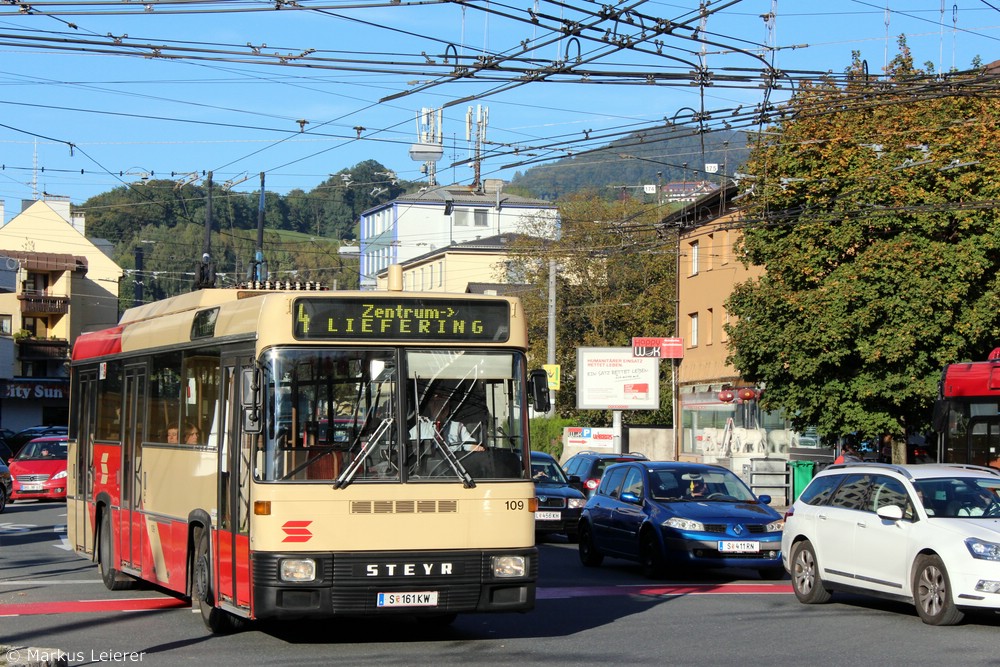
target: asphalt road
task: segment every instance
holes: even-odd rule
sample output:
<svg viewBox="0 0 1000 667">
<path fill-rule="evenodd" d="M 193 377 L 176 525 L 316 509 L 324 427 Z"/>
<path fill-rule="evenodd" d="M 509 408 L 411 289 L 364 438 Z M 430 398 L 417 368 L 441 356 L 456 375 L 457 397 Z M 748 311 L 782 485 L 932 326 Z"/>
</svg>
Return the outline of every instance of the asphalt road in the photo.
<svg viewBox="0 0 1000 667">
<path fill-rule="evenodd" d="M 801 606 L 790 591 L 789 581 L 763 582 L 749 572 L 697 573 L 655 581 L 643 579 L 635 565 L 609 558 L 600 569 L 580 566 L 575 547 L 555 538 L 541 545 L 541 578 L 536 609 L 527 614 L 462 616 L 449 628 L 431 629 L 416 623 L 340 619 L 260 625 L 233 636 L 217 637 L 207 634 L 199 615 L 178 600 L 154 588 L 112 592 L 104 588 L 95 565 L 71 552 L 63 541 L 64 505 L 29 503 L 11 505 L 0 517 L 0 644 L 56 648 L 68 653 L 70 665 L 171 665 L 189 663 L 213 665 L 469 665 L 777 665 L 814 666 L 858 664 L 909 665 L 1000 665 L 999 615 L 976 616 L 957 627 L 935 628 L 922 624 L 911 606 L 855 596 L 835 596 L 832 604 Z"/>
</svg>

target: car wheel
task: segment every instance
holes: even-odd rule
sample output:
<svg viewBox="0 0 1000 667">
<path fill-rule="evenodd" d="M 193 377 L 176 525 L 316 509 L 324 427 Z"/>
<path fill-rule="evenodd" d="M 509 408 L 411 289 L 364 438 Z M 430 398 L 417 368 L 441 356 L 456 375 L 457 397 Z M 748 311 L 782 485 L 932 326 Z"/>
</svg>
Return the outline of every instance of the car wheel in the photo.
<svg viewBox="0 0 1000 667">
<path fill-rule="evenodd" d="M 964 613 L 958 610 L 952 599 L 948 574 L 942 561 L 937 555 L 922 555 L 917 557 L 913 583 L 913 594 L 917 612 L 924 623 L 932 625 L 953 625 L 960 622 L 964 617 Z"/>
<path fill-rule="evenodd" d="M 0 513 L 4 512 L 7 502 L 7 497 L 6 490 L 0 486 Z"/>
<path fill-rule="evenodd" d="M 664 567 L 664 559 L 659 546 L 654 536 L 651 531 L 648 531 L 640 537 L 640 548 L 639 553 L 643 576 L 650 578 L 657 578 L 663 575 Z"/>
<path fill-rule="evenodd" d="M 592 531 L 588 525 L 585 524 L 580 527 L 579 534 L 579 555 L 582 565 L 589 567 L 595 567 L 600 566 L 604 558 L 594 545 Z"/>
<path fill-rule="evenodd" d="M 830 591 L 824 587 L 814 549 L 811 543 L 807 540 L 796 543 L 792 550 L 792 566 L 791 573 L 793 590 L 799 601 L 805 604 L 818 604 L 826 602 L 830 599 L 831 595 Z"/>
<path fill-rule="evenodd" d="M 759 575 L 762 580 L 775 581 L 783 579 L 786 573 L 783 567 L 779 568 L 764 568 L 759 570 Z"/>
</svg>

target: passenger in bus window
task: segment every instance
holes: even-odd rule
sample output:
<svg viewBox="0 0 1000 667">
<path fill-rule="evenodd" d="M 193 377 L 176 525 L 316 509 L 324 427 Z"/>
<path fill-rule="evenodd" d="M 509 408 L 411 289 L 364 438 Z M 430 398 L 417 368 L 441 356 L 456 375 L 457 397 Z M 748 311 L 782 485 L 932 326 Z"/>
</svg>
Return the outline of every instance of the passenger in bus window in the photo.
<svg viewBox="0 0 1000 667">
<path fill-rule="evenodd" d="M 199 444 L 200 440 L 200 432 L 198 427 L 194 424 L 188 423 L 185 429 L 185 444 Z"/>
<path fill-rule="evenodd" d="M 167 429 L 167 433 L 166 442 L 170 444 L 179 444 L 179 429 L 176 427 L 171 427 Z"/>
</svg>

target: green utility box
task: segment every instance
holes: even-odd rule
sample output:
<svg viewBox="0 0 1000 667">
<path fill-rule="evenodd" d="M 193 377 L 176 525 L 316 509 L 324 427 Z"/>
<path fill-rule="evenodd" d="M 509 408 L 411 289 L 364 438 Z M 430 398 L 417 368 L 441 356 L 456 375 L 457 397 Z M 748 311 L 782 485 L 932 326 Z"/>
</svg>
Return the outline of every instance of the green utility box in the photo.
<svg viewBox="0 0 1000 667">
<path fill-rule="evenodd" d="M 799 496 L 814 476 L 815 461 L 799 461 L 788 461 L 788 465 L 791 470 L 792 501 L 797 500 Z"/>
</svg>

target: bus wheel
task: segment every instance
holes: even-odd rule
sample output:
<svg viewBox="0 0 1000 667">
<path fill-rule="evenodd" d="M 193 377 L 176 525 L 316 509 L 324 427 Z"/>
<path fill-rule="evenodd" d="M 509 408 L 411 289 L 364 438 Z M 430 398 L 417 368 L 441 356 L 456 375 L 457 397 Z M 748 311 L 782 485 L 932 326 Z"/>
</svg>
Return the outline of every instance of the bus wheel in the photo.
<svg viewBox="0 0 1000 667">
<path fill-rule="evenodd" d="M 214 593 L 211 586 L 211 567 L 208 529 L 203 529 L 198 539 L 193 570 L 192 595 L 192 602 L 200 608 L 202 618 L 205 624 L 213 634 L 229 634 L 242 628 L 243 620 L 215 606 Z"/>
<path fill-rule="evenodd" d="M 99 567 L 104 584 L 110 590 L 120 590 L 131 588 L 134 582 L 132 578 L 118 571 L 113 565 L 112 533 L 111 528 L 110 511 L 106 510 L 102 515 L 100 527 L 98 554 Z"/>
</svg>

